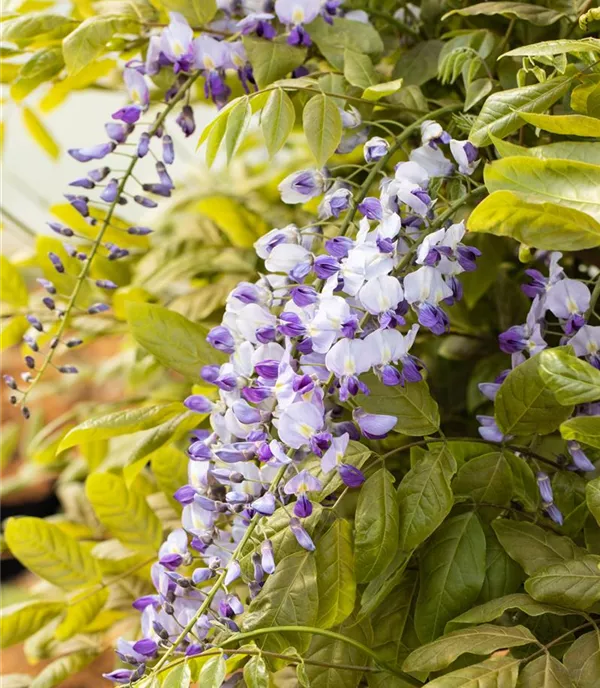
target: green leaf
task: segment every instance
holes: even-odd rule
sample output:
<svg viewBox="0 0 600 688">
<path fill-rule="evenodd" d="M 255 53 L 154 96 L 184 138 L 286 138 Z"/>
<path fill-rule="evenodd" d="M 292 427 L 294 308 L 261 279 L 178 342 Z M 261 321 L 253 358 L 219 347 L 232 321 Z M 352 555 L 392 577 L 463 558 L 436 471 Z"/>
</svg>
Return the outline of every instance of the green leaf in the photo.
<svg viewBox="0 0 600 688">
<path fill-rule="evenodd" d="M 202 667 L 198 681 L 198 685 L 208 688 L 219 688 L 225 680 L 227 669 L 225 657 L 221 654 L 208 660 Z M 172 688 L 176 688 L 175 683 Z M 179 688 L 179 684 L 177 684 L 177 688 Z"/>
<path fill-rule="evenodd" d="M 504 455 L 510 467 L 512 473 L 513 491 L 513 497 L 522 504 L 526 511 L 534 512 L 537 510 L 540 498 L 535 477 L 531 468 L 525 459 L 505 450 Z"/>
<path fill-rule="evenodd" d="M 395 80 L 371 86 L 365 89 L 362 95 L 363 99 L 371 101 L 378 101 L 383 98 L 390 96 L 398 92 L 402 87 L 403 83 L 403 79 L 400 78 Z"/>
<path fill-rule="evenodd" d="M 220 148 L 221 143 L 224 137 L 226 132 L 230 108 L 224 108 L 203 131 L 198 143 L 198 147 L 206 140 L 206 163 L 209 168 L 212 166 Z"/>
<path fill-rule="evenodd" d="M 227 120 L 227 124 L 225 136 L 225 142 L 228 164 L 237 151 L 245 136 L 252 116 L 252 113 L 248 97 L 243 97 L 231 111 Z"/>
<path fill-rule="evenodd" d="M 99 654 L 95 651 L 86 650 L 84 651 L 78 651 L 61 657 L 45 667 L 32 681 L 29 688 L 51 688 L 62 685 L 67 678 L 80 671 L 91 663 Z"/>
<path fill-rule="evenodd" d="M 361 488 L 356 511 L 355 524 L 355 568 L 358 583 L 366 583 L 379 575 L 390 563 L 396 552 L 398 545 L 399 522 L 397 497 L 393 484 L 393 476 L 385 468 L 381 468 L 368 478 Z"/>
<path fill-rule="evenodd" d="M 519 47 L 503 54 L 501 57 L 538 57 L 536 56 L 548 57 L 561 54 L 578 54 L 592 52 L 600 52 L 600 40 L 593 38 L 579 39 L 581 40 L 565 39 L 544 41 L 539 43 L 535 43 Z"/>
<path fill-rule="evenodd" d="M 316 625 L 321 628 L 330 628 L 343 622 L 352 612 L 355 603 L 356 589 L 352 535 L 352 527 L 350 522 L 344 519 L 337 519 L 330 528 L 320 540 L 316 553 L 316 563 L 319 605 Z"/>
<path fill-rule="evenodd" d="M 562 437 L 566 440 L 573 440 L 600 449 L 600 416 L 579 416 L 568 420 L 561 424 L 560 429 Z"/>
<path fill-rule="evenodd" d="M 494 84 L 493 80 L 488 78 L 481 78 L 473 81 L 469 84 L 466 91 L 464 109 L 465 113 L 469 110 L 492 91 Z"/>
<path fill-rule="evenodd" d="M 536 127 L 545 131 L 569 136 L 600 137 L 600 120 L 595 118 L 577 114 L 567 115 L 553 115 L 526 113 L 519 113 L 520 118 Z"/>
<path fill-rule="evenodd" d="M 96 442 L 153 428 L 178 415 L 186 408 L 179 402 L 171 402 L 115 412 L 85 421 L 70 430 L 61 441 L 57 451 L 59 453 L 71 447 L 81 444 Z"/>
<path fill-rule="evenodd" d="M 573 643 L 567 650 L 563 658 L 563 662 L 567 669 L 572 680 L 577 688 L 595 688 L 597 685 L 597 680 L 600 675 L 600 635 L 597 630 L 593 630 L 576 639 Z"/>
<path fill-rule="evenodd" d="M 303 550 L 285 557 L 278 562 L 275 573 L 269 576 L 263 588 L 250 604 L 243 625 L 243 630 L 248 631 L 258 628 L 293 625 L 311 626 L 316 622 L 318 611 L 318 589 L 315 556 Z M 295 638 L 296 634 L 287 633 L 286 637 Z M 302 639 L 297 638 L 298 647 L 303 644 Z M 296 640 L 291 640 L 292 645 L 296 646 Z"/>
<path fill-rule="evenodd" d="M 502 139 L 522 126 L 522 121 L 518 115 L 523 112 L 543 112 L 560 99 L 569 90 L 571 83 L 570 73 L 566 75 L 550 79 L 544 82 L 520 88 L 505 90 L 491 95 L 484 104 L 470 132 L 469 139 L 475 146 L 484 146 L 490 143 L 490 133 Z M 533 6 L 539 13 L 539 6 Z"/>
<path fill-rule="evenodd" d="M 525 196 L 507 191 L 496 191 L 489 196 L 473 210 L 467 221 L 469 231 L 490 233 L 500 236 L 507 236 L 527 245 L 546 250 L 555 250 L 574 251 L 592 248 L 600 245 L 600 224 L 586 213 L 552 203 L 530 203 Z"/>
<path fill-rule="evenodd" d="M 171 505 L 180 513 L 182 508 L 180 503 L 174 499 L 173 495 L 178 488 L 187 483 L 188 478 L 187 469 L 188 460 L 184 452 L 170 445 L 162 447 L 153 453 L 150 458 L 152 472 L 160 489 L 165 495 Z"/>
<path fill-rule="evenodd" d="M 4 255 L 0 255 L 0 299 L 1 301 L 17 308 L 27 307 L 29 301 L 29 297 L 27 287 L 23 278 L 18 270 Z"/>
<path fill-rule="evenodd" d="M 572 684 L 566 667 L 557 659 L 548 653 L 527 664 L 524 670 L 520 672 L 517 688 L 572 688 Z"/>
<path fill-rule="evenodd" d="M 508 657 L 494 657 L 478 664 L 462 668 L 435 679 L 427 684 L 428 688 L 515 688 L 517 679 L 520 660 Z"/>
<path fill-rule="evenodd" d="M 33 600 L 21 603 L 3 607 L 0 613 L 0 647 L 4 648 L 21 642 L 39 630 L 64 610 L 64 602 L 57 602 L 42 600 Z"/>
<path fill-rule="evenodd" d="M 57 526 L 38 518 L 30 517 L 10 518 L 6 524 L 5 533 L 6 543 L 13 554 L 24 566 L 37 575 L 51 583 L 66 590 L 70 590 L 100 582 L 100 573 L 96 561 L 78 542 L 67 535 Z"/>
<path fill-rule="evenodd" d="M 160 363 L 192 379 L 197 379 L 203 366 L 210 363 L 221 363 L 226 359 L 225 355 L 212 348 L 205 340 L 209 329 L 201 324 L 192 322 L 183 316 L 160 306 L 128 301 L 126 305 L 127 320 L 132 335 L 139 344 L 155 356 Z M 164 335 L 165 331 L 169 333 L 168 339 Z"/>
<path fill-rule="evenodd" d="M 476 603 L 481 604 L 515 592 L 521 588 L 525 575 L 522 569 L 507 553 L 500 543 L 494 532 L 487 523 L 484 530 L 486 538 L 486 569 L 484 583 Z M 450 630 L 447 625 L 446 630 Z"/>
<path fill-rule="evenodd" d="M 377 83 L 378 80 L 375 73 L 372 62 L 368 55 L 357 52 L 353 49 L 345 48 L 344 53 L 344 77 L 350 84 L 359 88 L 365 89 Z"/>
<path fill-rule="evenodd" d="M 28 330 L 30 326 L 25 316 L 16 316 L 16 317 L 4 319 L 0 326 L 0 351 L 3 351 L 8 348 L 17 344 L 21 343 L 23 334 Z"/>
<path fill-rule="evenodd" d="M 530 157 L 517 156 L 496 160 L 485 168 L 484 175 L 486 185 L 491 194 L 495 191 L 511 191 L 526 196 L 528 201 L 542 203 L 554 203 L 591 215 L 595 220 L 600 220 L 600 166 L 575 161 L 555 159 L 544 160 Z M 565 186 L 564 179 L 569 179 L 569 184 Z"/>
<path fill-rule="evenodd" d="M 55 636 L 58 640 L 63 641 L 78 633 L 97 617 L 103 608 L 108 598 L 108 588 L 101 588 L 94 590 L 85 589 L 74 598 L 70 600 L 66 609 L 66 615 L 56 629 Z"/>
<path fill-rule="evenodd" d="M 162 688 L 189 688 L 191 681 L 191 672 L 189 663 L 185 662 L 174 667 L 167 671 L 164 680 L 162 684 Z M 211 688 L 220 686 L 222 683 L 206 683 L 206 688 Z M 207 661 L 208 664 L 222 657 L 220 656 Z"/>
<path fill-rule="evenodd" d="M 587 506 L 599 525 L 600 525 L 600 477 L 592 480 L 586 484 L 586 498 Z"/>
<path fill-rule="evenodd" d="M 552 391 L 559 402 L 564 405 L 582 404 L 600 399 L 600 372 L 590 364 L 563 350 L 557 349 L 551 349 L 540 352 L 540 360 L 539 373 L 546 386 Z"/>
<path fill-rule="evenodd" d="M 287 140 L 293 128 L 295 121 L 295 111 L 293 103 L 287 94 L 283 89 L 278 88 L 272 91 L 262 112 L 261 119 L 261 124 L 262 130 L 269 155 L 273 156 L 276 152 L 280 150 Z"/>
<path fill-rule="evenodd" d="M 475 627 L 458 630 L 445 635 L 413 651 L 402 665 L 405 672 L 434 671 L 446 668 L 460 656 L 466 653 L 481 655 L 488 655 L 499 649 L 522 646 L 537 642 L 534 635 L 524 626 L 505 627 L 487 624 Z"/>
<path fill-rule="evenodd" d="M 450 482 L 456 471 L 456 462 L 444 444 L 428 453 L 403 478 L 398 491 L 399 517 L 399 547 L 406 551 L 414 549 L 430 536 L 444 520 L 451 510 L 454 501 Z"/>
<path fill-rule="evenodd" d="M 345 642 L 321 636 L 313 635 L 308 651 L 305 655 L 305 659 L 329 664 L 328 668 L 306 663 L 305 669 L 310 688 L 357 688 L 361 678 L 361 673 L 357 671 L 349 671 L 336 667 L 342 664 L 357 666 L 363 666 L 369 661 L 364 653 L 359 649 Z M 353 623 L 355 619 L 351 618 L 343 625 L 335 629 L 338 633 L 351 638 L 368 646 L 370 641 L 362 624 Z"/>
<path fill-rule="evenodd" d="M 550 565 L 570 560 L 585 554 L 585 550 L 578 547 L 567 537 L 557 535 L 534 524 L 503 519 L 493 521 L 492 526 L 500 542 L 511 558 L 518 562 L 528 575 L 532 575 Z"/>
<path fill-rule="evenodd" d="M 449 519 L 438 529 L 426 544 L 420 559 L 420 577 L 421 583 L 415 611 L 415 626 L 418 637 L 422 643 L 430 642 L 442 634 L 446 623 L 471 607 L 479 595 L 484 581 L 485 573 L 485 536 L 476 513 L 465 513 Z"/>
<path fill-rule="evenodd" d="M 58 30 L 73 26 L 73 21 L 66 16 L 39 12 L 32 12 L 9 19 L 2 24 L 2 41 L 17 42 L 24 44 L 37 37 L 46 34 L 52 33 Z"/>
<path fill-rule="evenodd" d="M 210 22 L 213 18 L 217 11 L 217 5 L 216 0 L 161 0 L 161 4 L 169 10 L 179 12 L 190 22 L 192 26 L 198 26 Z"/>
<path fill-rule="evenodd" d="M 367 385 L 370 391 L 369 396 L 361 395 L 356 396 L 356 404 L 369 413 L 396 415 L 399 420 L 393 431 L 412 436 L 422 436 L 431 434 L 439 430 L 440 420 L 438 405 L 431 395 L 427 383 L 423 381 L 408 384 L 403 387 L 399 386 L 392 387 L 384 385 L 373 375 L 366 375 L 361 378 Z"/>
<path fill-rule="evenodd" d="M 412 604 L 418 588 L 418 577 L 415 571 L 408 571 L 400 584 L 395 588 L 393 593 L 371 618 L 373 629 L 373 641 L 370 646 L 376 650 L 377 656 L 392 666 L 400 668 L 410 651 L 404 641 L 404 631 L 409 621 Z"/>
<path fill-rule="evenodd" d="M 94 473 L 87 478 L 86 485 L 86 494 L 99 520 L 111 533 L 127 546 L 136 551 L 147 552 L 156 552 L 162 543 L 162 527 L 158 518 L 150 508 L 147 503 L 144 495 L 135 489 L 129 490 L 123 478 L 109 473 Z"/>
<path fill-rule="evenodd" d="M 253 73 L 258 86 L 262 89 L 274 82 L 284 77 L 304 62 L 307 53 L 306 49 L 293 46 L 287 44 L 285 36 L 281 36 L 272 41 L 243 35 L 243 43 L 253 68 Z"/>
<path fill-rule="evenodd" d="M 562 608 L 541 603 L 533 599 L 529 595 L 522 593 L 514 593 L 488 602 L 473 608 L 449 622 L 446 627 L 446 632 L 453 631 L 465 625 L 475 625 L 497 620 L 508 610 L 518 609 L 527 615 L 535 617 L 546 614 L 553 614 L 561 616 L 570 615 L 570 611 Z"/>
<path fill-rule="evenodd" d="M 60 148 L 51 134 L 33 110 L 28 107 L 23 107 L 22 112 L 23 122 L 26 129 L 35 142 L 54 160 L 58 159 L 60 152 Z"/>
<path fill-rule="evenodd" d="M 438 64 L 438 58 L 444 42 L 437 40 L 429 40 L 427 41 L 420 41 L 414 46 L 402 54 L 398 60 L 393 72 L 393 78 L 403 78 L 405 86 L 415 85 L 419 86 L 436 77 Z"/>
<path fill-rule="evenodd" d="M 322 485 L 322 489 L 319 495 L 319 501 L 344 487 L 344 483 L 340 476 L 338 471 L 331 471 L 324 473 L 321 467 L 321 460 L 317 457 L 307 459 L 306 467 L 309 472 L 319 479 Z M 374 452 L 359 442 L 350 440 L 344 458 L 344 462 L 350 465 L 363 470 L 365 465 Z"/>
<path fill-rule="evenodd" d="M 64 39 L 62 45 L 64 58 L 69 75 L 74 75 L 78 73 L 103 52 L 108 42 L 112 40 L 117 33 L 136 33 L 139 29 L 139 24 L 130 17 L 115 15 L 104 15 L 102 16 L 93 16 L 86 19 L 72 32 Z"/>
<path fill-rule="evenodd" d="M 344 50 L 348 49 L 357 53 L 371 55 L 377 55 L 383 51 L 383 45 L 379 35 L 372 25 L 341 18 L 332 25 L 328 24 L 322 17 L 319 17 L 308 26 L 308 31 L 312 39 L 322 54 L 330 64 L 340 71 L 344 71 Z"/>
<path fill-rule="evenodd" d="M 565 16 L 562 12 L 532 4 L 506 1 L 493 1 L 474 5 L 461 9 L 453 10 L 442 17 L 443 20 L 452 15 L 457 14 L 464 16 L 477 16 L 484 15 L 488 16 L 499 15 L 510 18 L 514 17 L 533 24 L 537 26 L 548 26 L 558 21 Z"/>
<path fill-rule="evenodd" d="M 303 127 L 309 147 L 319 166 L 323 166 L 335 151 L 341 139 L 342 133 L 342 123 L 340 111 L 332 98 L 319 94 L 310 99 L 303 112 Z"/>
<path fill-rule="evenodd" d="M 453 484 L 453 491 L 458 496 L 468 497 L 475 502 L 491 503 L 503 506 L 509 503 L 513 494 L 512 473 L 510 467 L 502 452 L 493 452 L 471 459 L 459 471 L 457 477 Z"/>
<path fill-rule="evenodd" d="M 573 406 L 564 406 L 558 403 L 552 391 L 547 387 L 539 373 L 540 357 L 534 356 L 516 367 L 511 371 L 502 384 L 495 399 L 495 417 L 501 431 L 508 435 L 520 435 L 547 434 L 556 430 L 571 414 L 573 410 Z"/>
<path fill-rule="evenodd" d="M 260 656 L 255 656 L 250 659 L 244 667 L 243 675 L 247 688 L 269 688 L 270 684 L 270 676 L 264 659 Z"/>
<path fill-rule="evenodd" d="M 557 563 L 539 571 L 525 582 L 525 589 L 534 599 L 576 609 L 587 610 L 600 600 L 600 557 L 595 555 L 588 555 L 579 559 Z"/>
<path fill-rule="evenodd" d="M 385 570 L 384 572 L 372 580 L 365 588 L 361 597 L 360 617 L 371 615 L 396 587 L 406 582 L 405 572 L 412 555 L 412 551 L 405 553 L 400 553 Z"/>
</svg>

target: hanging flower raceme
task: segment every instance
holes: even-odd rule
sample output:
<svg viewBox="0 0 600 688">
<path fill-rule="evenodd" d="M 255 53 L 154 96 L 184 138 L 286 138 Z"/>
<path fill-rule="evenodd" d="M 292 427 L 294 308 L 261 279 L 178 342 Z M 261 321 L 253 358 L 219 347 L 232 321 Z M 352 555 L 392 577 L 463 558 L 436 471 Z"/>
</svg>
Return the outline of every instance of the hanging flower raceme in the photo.
<svg viewBox="0 0 600 688">
<path fill-rule="evenodd" d="M 362 198 L 358 205 L 351 189 L 324 170 L 304 170 L 291 174 L 279 186 L 283 202 L 295 204 L 320 196 L 319 216 L 341 221 L 345 229 L 354 226 L 347 214 L 362 213 L 356 232 L 322 235 L 313 227 L 288 226 L 271 230 L 256 242 L 256 252 L 267 271 L 255 284 L 241 283 L 228 296 L 222 323 L 211 330 L 206 341 L 229 357 L 225 363 L 204 366 L 200 376 L 215 389 L 211 399 L 195 393 L 184 401 L 186 408 L 210 416 L 210 430 L 195 432 L 190 443 L 188 483 L 174 494 L 183 507 L 182 528 L 170 535 L 153 570 L 158 595 L 142 611 L 146 639 L 159 643 L 173 642 L 173 619 L 181 630 L 192 618 L 202 625 L 201 635 L 175 633 L 178 652 L 196 652 L 198 638 L 209 638 L 218 627 L 237 629 L 236 620 L 244 605 L 225 591 L 230 581 L 244 579 L 253 598 L 278 565 L 269 539 L 264 541 L 247 566 L 238 566 L 246 552 L 236 547 L 244 532 L 262 516 L 287 513 L 289 531 L 301 547 L 311 551 L 315 548 L 307 523 L 317 503 L 322 501 L 325 477 L 335 473 L 347 490 L 359 488 L 366 478 L 360 467 L 352 464 L 351 440 L 385 438 L 399 423 L 395 415 L 373 413 L 360 407 L 374 378 L 385 386 L 410 385 L 422 380 L 424 365 L 410 352 L 420 331 L 439 335 L 447 329 L 446 305 L 460 298 L 458 275 L 476 267 L 477 250 L 462 243 L 465 225 L 437 226 L 429 189 L 432 176 L 454 174 L 455 164 L 443 154 L 449 140 L 439 125 L 429 122 L 422 128 L 423 144 L 409 161 L 396 166 L 394 177 L 382 179 L 379 197 Z M 389 142 L 378 138 L 365 145 L 365 163 L 384 165 L 390 150 Z M 190 573 L 189 557 L 205 563 Z M 422 147 L 435 151 L 435 160 L 427 160 Z M 284 3 L 276 3 L 276 12 L 282 12 Z M 426 168 L 413 158 L 426 159 Z M 299 11 L 293 20 L 301 27 Z M 214 592 L 207 603 L 207 590 Z"/>
</svg>

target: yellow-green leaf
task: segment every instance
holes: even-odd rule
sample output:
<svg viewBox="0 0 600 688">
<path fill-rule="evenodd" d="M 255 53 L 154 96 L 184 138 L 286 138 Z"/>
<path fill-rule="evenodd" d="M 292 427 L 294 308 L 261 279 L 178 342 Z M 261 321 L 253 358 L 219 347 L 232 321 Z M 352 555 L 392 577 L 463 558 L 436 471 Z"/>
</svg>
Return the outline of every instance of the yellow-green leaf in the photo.
<svg viewBox="0 0 600 688">
<path fill-rule="evenodd" d="M 600 119 L 579 114 L 565 115 L 552 115 L 528 113 L 519 113 L 519 116 L 528 123 L 542 130 L 567 136 L 600 137 Z"/>
<path fill-rule="evenodd" d="M 310 99 L 303 112 L 303 126 L 309 147 L 319 166 L 324 165 L 335 151 L 341 139 L 342 133 L 342 123 L 340 111 L 333 99 L 323 94 L 319 94 Z"/>
<path fill-rule="evenodd" d="M 344 51 L 344 77 L 351 85 L 362 89 L 366 89 L 371 86 L 377 84 L 378 80 L 371 60 L 369 56 L 351 49 L 347 48 Z"/>
<path fill-rule="evenodd" d="M 499 15 L 510 18 L 516 18 L 533 24 L 537 26 L 547 26 L 560 20 L 564 15 L 564 13 L 537 5 L 533 4 L 501 0 L 481 3 L 464 8 L 450 11 L 441 18 L 443 20 L 452 15 L 457 14 L 468 17 L 484 15 L 488 16 Z"/>
<path fill-rule="evenodd" d="M 134 433 L 155 427 L 183 412 L 185 408 L 180 402 L 173 402 L 115 412 L 87 420 L 70 430 L 62 440 L 58 448 L 59 453 L 78 444 L 94 442 L 119 436 Z"/>
<path fill-rule="evenodd" d="M 150 508 L 144 496 L 134 489 L 128 489 L 123 478 L 110 473 L 96 473 L 89 476 L 86 482 L 86 494 L 100 522 L 118 539 L 133 550 L 146 552 L 158 550 L 162 542 L 162 527 L 158 518 Z"/>
<path fill-rule="evenodd" d="M 26 307 L 28 304 L 29 298 L 26 284 L 18 269 L 4 256 L 0 254 L 0 299 L 1 301 L 17 308 Z"/>
<path fill-rule="evenodd" d="M 225 140 L 227 159 L 229 163 L 241 144 L 248 128 L 252 114 L 248 98 L 244 96 L 231 111 L 227 120 L 227 125 L 225 135 Z"/>
<path fill-rule="evenodd" d="M 25 107 L 22 112 L 24 125 L 31 136 L 50 157 L 54 159 L 58 159 L 60 152 L 60 148 L 50 133 L 32 109 Z"/>
<path fill-rule="evenodd" d="M 92 662 L 98 655 L 98 651 L 88 650 L 71 653 L 59 658 L 47 666 L 35 677 L 30 685 L 30 688 L 53 688 L 62 684 L 70 676 L 80 671 Z"/>
<path fill-rule="evenodd" d="M 217 5 L 216 0 L 162 0 L 162 5 L 169 10 L 179 12 L 194 26 L 198 26 L 208 22 L 215 16 L 217 9 Z"/>
<path fill-rule="evenodd" d="M 23 334 L 29 329 L 30 325 L 24 316 L 16 316 L 1 323 L 0 336 L 0 351 L 2 351 L 21 342 Z"/>
<path fill-rule="evenodd" d="M 74 589 L 101 581 L 97 563 L 84 547 L 67 535 L 57 526 L 38 518 L 31 517 L 9 518 L 5 531 L 5 536 L 8 547 L 17 559 L 32 572 L 51 583 L 68 590 Z"/>
<path fill-rule="evenodd" d="M 377 101 L 385 97 L 392 95 L 400 90 L 403 84 L 403 79 L 399 78 L 392 81 L 382 83 L 370 86 L 366 88 L 361 97 L 370 101 Z"/>
<path fill-rule="evenodd" d="M 38 631 L 52 619 L 60 614 L 64 609 L 64 602 L 59 602 L 40 600 L 35 600 L 4 607 L 0 613 L 0 647 L 4 648 L 21 642 Z"/>
<path fill-rule="evenodd" d="M 586 213 L 553 203 L 536 203 L 528 201 L 526 196 L 508 191 L 495 191 L 474 209 L 467 222 L 468 230 L 475 232 L 486 232 L 501 236 L 508 236 L 527 245 L 546 250 L 574 251 L 592 248 L 600 245 L 600 224 Z"/>
<path fill-rule="evenodd" d="M 96 618 L 104 606 L 108 598 L 108 588 L 100 588 L 98 589 L 88 589 L 81 592 L 66 605 L 66 615 L 56 629 L 55 636 L 58 640 L 62 641 L 66 640 L 79 632 Z M 64 610 L 65 605 L 61 605 Z"/>
<path fill-rule="evenodd" d="M 138 23 L 130 17 L 125 17 L 117 15 L 104 15 L 90 17 L 82 22 L 75 31 L 71 32 L 63 41 L 63 54 L 69 75 L 76 75 L 103 52 L 108 42 L 113 39 L 116 33 L 135 33 L 139 27 Z"/>
<path fill-rule="evenodd" d="M 294 106 L 290 98 L 284 90 L 279 88 L 272 91 L 269 96 L 261 116 L 261 126 L 269 154 L 272 156 L 284 145 L 295 123 L 295 111 Z"/>
</svg>

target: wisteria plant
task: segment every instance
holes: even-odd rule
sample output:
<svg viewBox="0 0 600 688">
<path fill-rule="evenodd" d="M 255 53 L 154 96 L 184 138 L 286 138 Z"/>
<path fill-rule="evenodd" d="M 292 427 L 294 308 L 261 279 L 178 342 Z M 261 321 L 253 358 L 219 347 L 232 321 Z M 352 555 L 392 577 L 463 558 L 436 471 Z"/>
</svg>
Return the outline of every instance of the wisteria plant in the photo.
<svg viewBox="0 0 600 688">
<path fill-rule="evenodd" d="M 50 688 L 114 647 L 114 667 L 104 678 L 135 688 L 298 685 L 304 688 L 409 688 L 595 688 L 600 682 L 600 268 L 600 40 L 593 37 L 600 15 L 590 2 L 521 2 L 281 0 L 262 2 L 134 2 L 75 3 L 72 14 L 24 11 L 2 22 L 7 57 L 20 65 L 12 76 L 11 97 L 17 105 L 43 87 L 42 109 L 57 106 L 72 89 L 123 82 L 128 99 L 106 118 L 105 136 L 67 152 L 84 166 L 47 225 L 60 239 L 40 236 L 34 261 L 18 266 L 3 257 L 3 346 L 23 344 L 25 369 L 20 378 L 6 374 L 10 400 L 28 424 L 44 388 L 81 375 L 71 355 L 78 355 L 92 384 L 108 381 L 123 396 L 95 409 L 93 392 L 33 435 L 31 464 L 55 476 L 65 513 L 49 519 L 11 518 L 4 525 L 5 550 L 42 580 L 29 601 L 2 612 L 2 645 L 24 642 L 30 660 L 53 659 L 36 677 L 12 676 L 10 686 Z M 85 341 L 120 336 L 118 355 L 100 367 L 78 352 Z M 177 149 L 204 146 L 207 169 L 176 182 Z M 47 151 L 53 139 L 29 105 L 23 117 Z M 197 132 L 194 109 L 203 101 L 216 110 L 209 125 Z M 108 54 L 110 74 L 97 68 Z"/>
</svg>

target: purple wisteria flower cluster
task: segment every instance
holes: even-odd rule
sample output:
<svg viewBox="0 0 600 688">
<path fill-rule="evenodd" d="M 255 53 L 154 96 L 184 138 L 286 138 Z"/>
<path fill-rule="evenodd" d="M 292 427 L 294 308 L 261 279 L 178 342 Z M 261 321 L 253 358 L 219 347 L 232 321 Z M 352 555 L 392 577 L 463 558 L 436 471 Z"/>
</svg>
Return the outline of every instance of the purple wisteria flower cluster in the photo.
<svg viewBox="0 0 600 688">
<path fill-rule="evenodd" d="M 527 269 L 526 273 L 530 281 L 522 286 L 522 291 L 532 300 L 525 324 L 510 327 L 499 335 L 499 347 L 503 352 L 511 355 L 511 368 L 514 369 L 549 346 L 547 338 L 559 336 L 559 346 L 570 346 L 577 357 L 583 358 L 596 368 L 600 370 L 600 326 L 593 326 L 588 323 L 592 294 L 587 284 L 580 280 L 568 277 L 559 263 L 562 256 L 561 252 L 542 253 L 543 260 L 548 264 L 548 277 L 536 269 Z M 541 471 L 538 474 L 538 487 L 547 515 L 559 525 L 563 522 L 563 515 L 553 502 L 553 492 L 548 475 Z M 510 441 L 513 436 L 503 434 L 492 416 L 479 415 L 478 420 L 480 424 L 479 433 L 484 439 L 494 442 Z M 572 464 L 572 469 L 584 472 L 595 471 L 594 466 L 577 441 L 570 440 L 566 443 Z M 479 389 L 486 398 L 493 401 L 510 370 L 506 369 L 492 382 L 479 384 Z M 574 416 L 599 415 L 600 407 L 596 402 L 575 406 Z M 561 335 L 551 329 L 557 324 L 561 329 Z"/>
<path fill-rule="evenodd" d="M 279 189 L 285 203 L 303 203 L 320 195 L 319 222 L 303 227 L 292 225 L 271 230 L 254 244 L 267 272 L 255 283 L 242 282 L 229 294 L 222 323 L 207 334 L 208 343 L 229 357 L 225 363 L 206 365 L 200 372 L 203 382 L 216 388 L 213 395 L 192 394 L 184 402 L 187 409 L 209 416 L 210 429 L 194 431 L 189 448 L 188 482 L 174 494 L 183 507 L 182 527 L 170 533 L 151 572 L 157 593 L 137 600 L 134 606 L 142 611 L 142 641 L 119 644 L 119 657 L 134 668 L 120 669 L 107 676 L 125 684 L 144 675 L 147 664 L 161 653 L 199 654 L 217 631 L 239 631 L 237 619 L 245 605 L 235 591 L 242 578 L 248 585 L 250 599 L 255 597 L 277 565 L 271 540 L 265 538 L 251 557 L 250 575 L 241 564 L 241 554 L 255 520 L 283 508 L 291 532 L 301 547 L 311 552 L 316 548 L 304 523 L 322 497 L 323 477 L 336 472 L 345 489 L 359 488 L 366 476 L 352 463 L 348 449 L 352 440 L 384 438 L 399 424 L 398 416 L 369 413 L 360 406 L 361 395 L 370 394 L 363 374 L 372 373 L 386 386 L 410 385 L 423 379 L 423 363 L 410 351 L 421 328 L 438 336 L 449 328 L 445 308 L 461 298 L 460 273 L 475 270 L 478 250 L 462 242 L 466 231 L 462 222 L 446 226 L 435 218 L 436 199 L 429 194 L 431 179 L 473 172 L 477 150 L 468 142 L 453 140 L 436 122 L 426 121 L 421 125 L 422 145 L 396 166 L 394 176 L 381 178 L 378 196 L 366 197 L 331 178 L 327 169 L 296 171 L 281 182 Z M 364 144 L 365 162 L 381 171 L 393 152 L 385 138 L 373 138 Z M 309 457 L 321 459 L 318 475 L 307 467 Z M 447 145 L 455 162 L 444 154 Z"/>
</svg>

